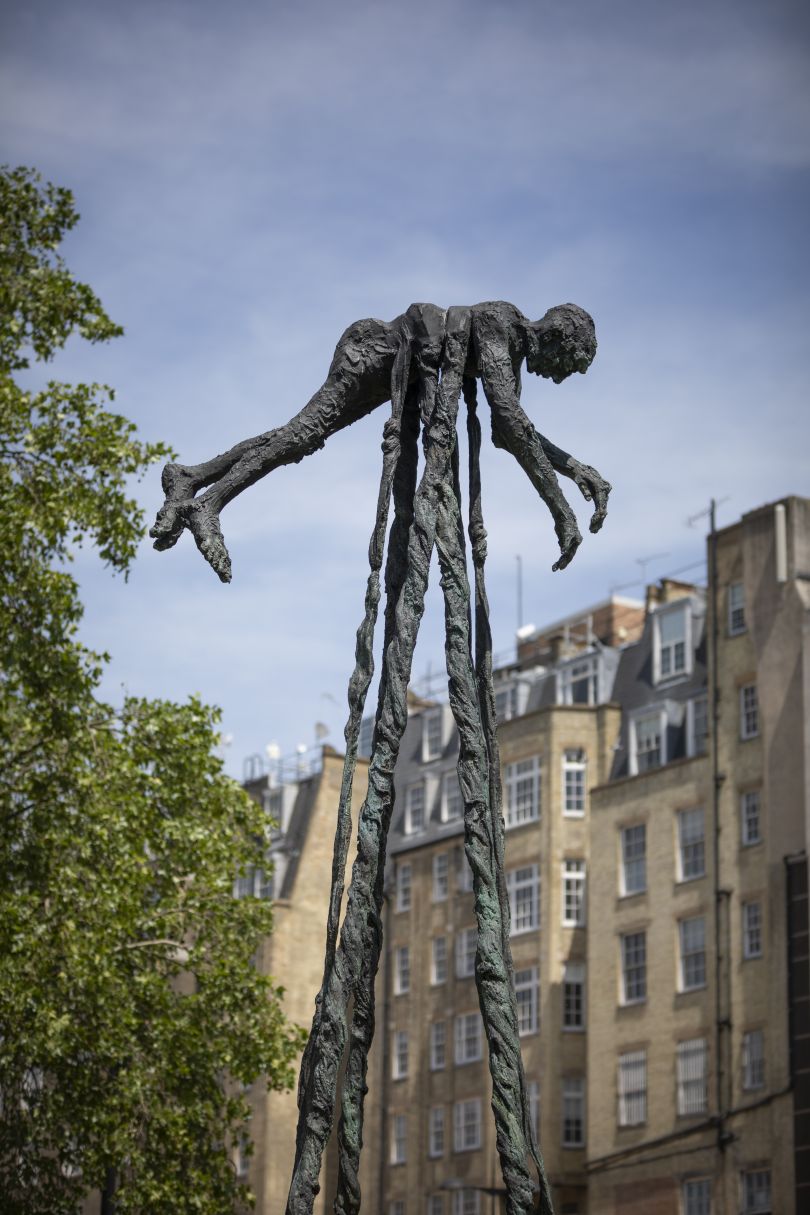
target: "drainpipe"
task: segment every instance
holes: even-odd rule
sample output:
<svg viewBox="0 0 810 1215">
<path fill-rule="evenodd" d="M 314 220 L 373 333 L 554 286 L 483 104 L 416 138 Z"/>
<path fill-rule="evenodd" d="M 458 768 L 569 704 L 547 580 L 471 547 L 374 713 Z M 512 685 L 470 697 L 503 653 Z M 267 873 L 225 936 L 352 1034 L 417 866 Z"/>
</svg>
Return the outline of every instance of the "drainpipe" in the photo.
<svg viewBox="0 0 810 1215">
<path fill-rule="evenodd" d="M 726 1208 L 725 1177 L 725 1151 L 732 1137 L 727 1130 L 728 1108 L 726 1092 L 725 1048 L 730 1027 L 730 991 L 726 990 L 730 976 L 728 972 L 724 983 L 724 965 L 727 973 L 729 962 L 725 948 L 726 940 L 723 932 L 724 906 L 727 920 L 729 892 L 722 887 L 720 870 L 721 792 L 726 776 L 720 771 L 719 750 L 720 701 L 719 674 L 719 641 L 720 637 L 716 515 L 716 501 L 712 498 L 710 509 L 709 564 L 709 589 L 711 616 L 711 740 L 713 856 L 715 959 L 715 1059 L 717 1127 L 717 1147 L 720 1154 L 722 1183 L 719 1199 L 719 1215 L 723 1215 Z"/>
</svg>

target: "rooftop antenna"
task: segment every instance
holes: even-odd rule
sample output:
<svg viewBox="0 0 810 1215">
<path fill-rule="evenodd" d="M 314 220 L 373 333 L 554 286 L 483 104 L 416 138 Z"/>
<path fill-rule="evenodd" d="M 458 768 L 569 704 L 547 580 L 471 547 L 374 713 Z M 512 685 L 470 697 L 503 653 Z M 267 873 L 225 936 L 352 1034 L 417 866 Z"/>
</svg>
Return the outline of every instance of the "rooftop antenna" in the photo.
<svg viewBox="0 0 810 1215">
<path fill-rule="evenodd" d="M 646 571 L 647 567 L 651 562 L 669 557 L 671 555 L 667 552 L 664 552 L 634 559 L 636 563 L 640 568 L 640 577 L 622 584 L 615 584 L 610 587 L 610 595 L 614 594 L 619 591 L 640 585 L 646 587 L 647 583 L 646 578 Z"/>
<path fill-rule="evenodd" d="M 517 628 L 516 632 L 519 633 L 522 627 L 523 621 L 523 595 L 522 572 L 522 558 L 520 554 L 516 555 L 517 575 Z"/>
</svg>

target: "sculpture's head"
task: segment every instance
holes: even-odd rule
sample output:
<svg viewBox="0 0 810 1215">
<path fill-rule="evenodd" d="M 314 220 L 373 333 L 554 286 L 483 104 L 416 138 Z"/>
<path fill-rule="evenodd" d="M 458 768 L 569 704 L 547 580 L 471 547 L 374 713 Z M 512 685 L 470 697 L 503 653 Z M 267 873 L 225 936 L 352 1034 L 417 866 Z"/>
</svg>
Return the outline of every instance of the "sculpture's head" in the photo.
<svg viewBox="0 0 810 1215">
<path fill-rule="evenodd" d="M 529 325 L 526 363 L 528 371 L 559 383 L 575 372 L 585 373 L 593 360 L 597 347 L 594 323 L 590 315 L 578 306 L 568 303 L 551 308 L 542 319 Z"/>
</svg>

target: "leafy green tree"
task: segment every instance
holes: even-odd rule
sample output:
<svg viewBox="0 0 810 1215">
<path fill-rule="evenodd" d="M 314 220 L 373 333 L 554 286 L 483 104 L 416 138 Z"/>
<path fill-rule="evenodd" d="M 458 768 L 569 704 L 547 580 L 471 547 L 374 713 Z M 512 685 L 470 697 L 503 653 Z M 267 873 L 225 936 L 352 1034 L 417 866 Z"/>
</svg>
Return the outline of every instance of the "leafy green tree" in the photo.
<svg viewBox="0 0 810 1215">
<path fill-rule="evenodd" d="M 114 394 L 104 387 L 50 382 L 40 390 L 23 387 L 30 361 L 49 361 L 73 333 L 95 343 L 120 334 L 89 287 L 74 280 L 56 250 L 78 218 L 71 194 L 21 168 L 0 170 L 0 1097 L 0 1204 L 6 1215 L 56 1215 L 76 1211 L 88 1189 L 102 1189 L 105 1209 L 119 1213 L 196 1212 L 224 1215 L 250 1200 L 231 1163 L 232 1148 L 247 1127 L 243 1087 L 263 1076 L 271 1087 L 289 1087 L 302 1033 L 284 1020 L 278 988 L 254 966 L 255 951 L 271 928 L 271 907 L 262 899 L 233 899 L 233 876 L 263 862 L 267 824 L 259 807 L 224 773 L 217 752 L 217 713 L 194 699 L 183 705 L 134 698 L 113 709 L 96 695 L 105 657 L 85 649 L 76 636 L 83 609 L 69 562 L 77 545 L 90 542 L 113 571 L 127 573 L 143 530 L 142 514 L 127 490 L 128 480 L 168 453 L 164 446 L 139 443 L 130 422 L 108 409 Z"/>
</svg>

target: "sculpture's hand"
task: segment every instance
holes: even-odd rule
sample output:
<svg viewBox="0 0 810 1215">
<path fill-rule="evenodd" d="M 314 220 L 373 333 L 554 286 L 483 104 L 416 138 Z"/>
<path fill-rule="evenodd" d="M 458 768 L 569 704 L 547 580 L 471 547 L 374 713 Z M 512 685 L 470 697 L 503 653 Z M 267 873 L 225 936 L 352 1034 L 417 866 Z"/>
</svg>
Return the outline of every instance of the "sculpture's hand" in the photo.
<svg viewBox="0 0 810 1215">
<path fill-rule="evenodd" d="M 185 528 L 190 531 L 200 552 L 224 583 L 231 582 L 231 563 L 219 523 L 219 513 L 205 495 L 195 499 L 190 493 L 191 487 L 182 466 L 169 464 L 163 469 L 162 480 L 166 500 L 158 512 L 154 524 L 149 533 L 154 540 L 154 548 L 162 551 L 174 546 Z"/>
<path fill-rule="evenodd" d="M 612 489 L 611 484 L 602 477 L 594 467 L 573 460 L 570 474 L 586 500 L 594 502 L 594 511 L 589 526 L 591 533 L 599 532 L 607 514 L 607 501 Z"/>
</svg>

